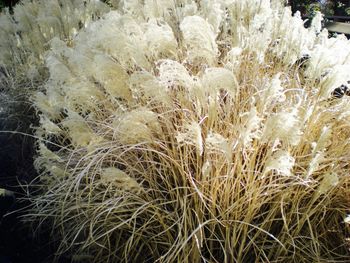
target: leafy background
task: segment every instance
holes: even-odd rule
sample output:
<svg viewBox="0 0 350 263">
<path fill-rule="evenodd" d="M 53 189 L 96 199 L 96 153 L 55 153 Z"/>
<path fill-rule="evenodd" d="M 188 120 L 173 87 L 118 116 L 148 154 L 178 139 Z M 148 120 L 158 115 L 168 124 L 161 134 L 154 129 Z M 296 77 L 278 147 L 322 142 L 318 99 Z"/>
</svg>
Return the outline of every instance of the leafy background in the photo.
<svg viewBox="0 0 350 263">
<path fill-rule="evenodd" d="M 348 0 L 335 1 L 325 0 L 312 1 L 310 0 L 291 0 L 289 2 L 292 7 L 294 12 L 299 9 L 303 15 L 309 15 L 313 13 L 315 11 L 320 11 L 326 15 L 332 16 L 333 15 L 342 16 L 346 16 L 350 15 L 350 1 Z"/>
<path fill-rule="evenodd" d="M 11 7 L 17 3 L 18 2 L 20 1 L 16 0 L 0 0 L 0 8 L 7 7 Z"/>
</svg>

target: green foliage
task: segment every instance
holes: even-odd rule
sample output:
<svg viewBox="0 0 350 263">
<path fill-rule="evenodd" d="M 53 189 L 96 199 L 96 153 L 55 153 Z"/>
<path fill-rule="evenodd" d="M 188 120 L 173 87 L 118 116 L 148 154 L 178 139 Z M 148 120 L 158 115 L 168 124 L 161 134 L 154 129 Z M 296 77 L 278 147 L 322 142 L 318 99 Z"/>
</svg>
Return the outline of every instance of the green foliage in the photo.
<svg viewBox="0 0 350 263">
<path fill-rule="evenodd" d="M 338 15 L 345 16 L 350 15 L 350 8 L 349 4 L 345 4 L 343 0 L 343 2 L 341 1 L 336 1 L 334 4 L 334 11 L 336 15 Z"/>
<path fill-rule="evenodd" d="M 346 14 L 350 16 L 350 7 L 349 7 L 345 9 Z"/>
<path fill-rule="evenodd" d="M 293 9 L 294 12 L 298 10 L 299 11 L 303 14 L 308 13 L 309 10 L 310 12 L 310 6 L 315 3 L 315 1 L 307 0 L 306 1 L 302 0 L 297 0 L 295 1 L 291 1 L 291 2 Z"/>
<path fill-rule="evenodd" d="M 298 10 L 304 15 L 311 15 L 311 16 L 317 11 L 319 11 L 326 15 L 332 16 L 333 15 L 341 15 L 343 16 L 350 15 L 350 7 L 342 1 L 332 1 L 328 0 L 326 1 L 300 0 L 294 0 L 296 1 L 291 1 L 291 4 L 293 8 L 294 12 Z"/>
</svg>

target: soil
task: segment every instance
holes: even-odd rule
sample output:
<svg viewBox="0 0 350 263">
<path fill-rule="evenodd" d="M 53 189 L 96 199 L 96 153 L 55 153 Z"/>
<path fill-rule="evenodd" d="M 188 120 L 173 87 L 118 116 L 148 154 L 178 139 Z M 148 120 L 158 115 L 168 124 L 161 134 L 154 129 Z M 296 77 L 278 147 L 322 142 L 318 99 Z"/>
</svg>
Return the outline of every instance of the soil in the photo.
<svg viewBox="0 0 350 263">
<path fill-rule="evenodd" d="M 20 218 L 22 209 L 27 205 L 23 202 L 19 201 L 24 195 L 24 189 L 20 188 L 18 183 L 28 183 L 36 177 L 35 170 L 33 166 L 33 161 L 34 145 L 33 141 L 30 137 L 17 134 L 3 133 L 4 131 L 14 127 L 14 123 L 9 123 L 8 119 L 4 120 L 0 114 L 0 143 L 0 189 L 7 189 L 11 195 L 0 195 L 0 263 L 31 263 L 50 262 L 50 243 L 47 237 L 42 236 L 35 236 L 30 232 L 29 227 L 23 224 Z"/>
</svg>

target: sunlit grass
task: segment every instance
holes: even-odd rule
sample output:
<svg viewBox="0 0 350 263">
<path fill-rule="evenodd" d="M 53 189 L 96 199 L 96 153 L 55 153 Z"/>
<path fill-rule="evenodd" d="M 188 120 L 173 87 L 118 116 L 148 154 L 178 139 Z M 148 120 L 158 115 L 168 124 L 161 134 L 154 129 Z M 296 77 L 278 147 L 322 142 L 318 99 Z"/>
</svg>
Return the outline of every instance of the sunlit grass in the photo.
<svg viewBox="0 0 350 263">
<path fill-rule="evenodd" d="M 91 262 L 345 262 L 349 256 L 349 225 L 344 220 L 349 213 L 349 157 L 350 114 L 349 97 L 335 98 L 331 92 L 349 79 L 350 42 L 342 37 L 328 39 L 326 31 L 320 32 L 320 15 L 310 29 L 305 29 L 299 15 L 294 16 L 278 1 L 242 1 L 227 2 L 157 1 L 134 4 L 123 0 L 112 11 L 80 31 L 68 44 L 58 38 L 52 38 L 50 51 L 44 54 L 50 77 L 43 87 L 32 95 L 32 101 L 40 119 L 36 132 L 38 154 L 35 163 L 41 180 L 32 185 L 37 191 L 28 196 L 33 205 L 24 218 L 39 229 L 51 229 L 51 237 L 58 242 L 57 257 L 71 256 L 74 261 Z"/>
</svg>

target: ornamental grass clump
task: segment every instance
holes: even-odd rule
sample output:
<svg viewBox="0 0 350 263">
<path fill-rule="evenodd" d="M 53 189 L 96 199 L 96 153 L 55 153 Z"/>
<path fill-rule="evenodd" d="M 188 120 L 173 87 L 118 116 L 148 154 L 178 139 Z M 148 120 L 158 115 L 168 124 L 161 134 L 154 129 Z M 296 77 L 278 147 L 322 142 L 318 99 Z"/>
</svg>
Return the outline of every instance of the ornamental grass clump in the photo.
<svg viewBox="0 0 350 263">
<path fill-rule="evenodd" d="M 11 12 L 5 7 L 0 15 L 0 102 L 3 107 L 5 122 L 13 122 L 9 128 L 24 132 L 30 132 L 30 125 L 36 121 L 35 115 L 31 109 L 31 103 L 29 98 L 38 91 L 43 89 L 42 86 L 47 80 L 49 76 L 45 61 L 46 53 L 50 48 L 50 41 L 54 38 L 58 38 L 69 45 L 72 40 L 79 30 L 109 11 L 111 9 L 105 4 L 96 0 L 88 0 L 84 1 L 78 0 L 23 0 L 15 6 Z"/>
<path fill-rule="evenodd" d="M 22 83 L 24 85 L 31 81 L 35 84 L 42 82 L 47 75 L 45 64 L 45 53 L 50 47 L 49 41 L 53 38 L 56 37 L 64 41 L 69 45 L 70 42 L 80 29 L 86 27 L 91 21 L 95 20 L 100 16 L 109 11 L 109 7 L 99 1 L 91 0 L 84 1 L 74 0 L 53 0 L 45 1 L 39 0 L 33 1 L 27 0 L 23 0 L 14 7 L 12 13 L 6 8 L 0 16 L 0 45 L 1 49 L 0 58 L 0 65 L 6 75 L 10 79 L 15 78 L 18 83 L 15 86 Z"/>
<path fill-rule="evenodd" d="M 334 97 L 333 90 L 350 80 L 350 42 L 343 36 L 329 39 L 327 30 L 321 30 L 319 13 L 310 28 L 306 29 L 298 13 L 294 15 L 278 1 L 257 0 L 159 1 L 122 1 L 114 3 L 115 9 L 78 32 L 69 45 L 58 38 L 52 38 L 50 51 L 45 56 L 50 76 L 43 91 L 37 92 L 32 98 L 41 121 L 36 130 L 38 151 L 35 165 L 40 174 L 40 185 L 36 185 L 38 191 L 30 197 L 33 205 L 25 218 L 41 227 L 50 227 L 52 238 L 58 242 L 57 257 L 70 256 L 73 260 L 87 262 L 346 262 L 349 257 L 349 228 L 348 221 L 350 190 L 349 164 L 350 158 L 350 105 L 348 96 Z"/>
</svg>

